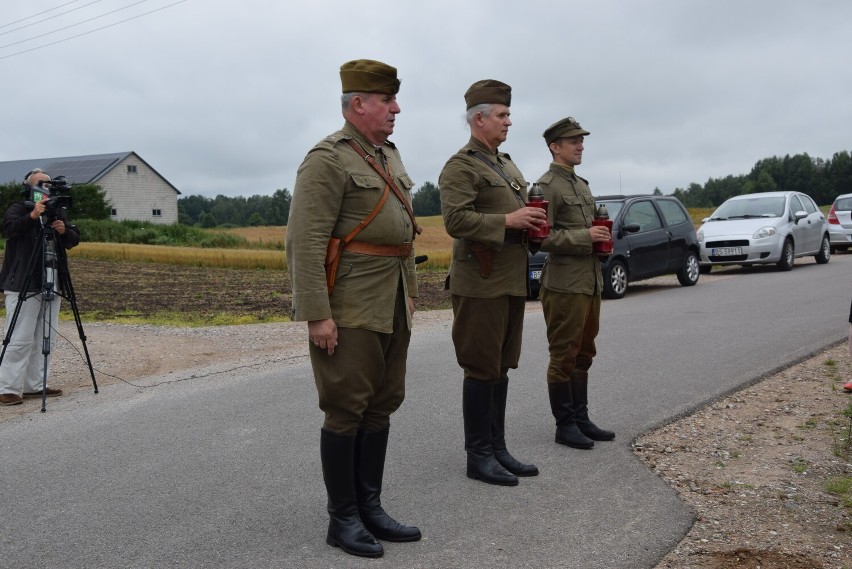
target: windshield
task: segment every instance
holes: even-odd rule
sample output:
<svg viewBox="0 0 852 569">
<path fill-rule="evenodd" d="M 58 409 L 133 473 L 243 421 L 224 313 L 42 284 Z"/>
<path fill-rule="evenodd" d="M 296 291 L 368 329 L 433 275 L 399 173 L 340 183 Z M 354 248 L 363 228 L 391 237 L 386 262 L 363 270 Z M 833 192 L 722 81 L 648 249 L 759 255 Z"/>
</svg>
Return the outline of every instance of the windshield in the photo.
<svg viewBox="0 0 852 569">
<path fill-rule="evenodd" d="M 784 213 L 785 199 L 782 195 L 775 197 L 760 197 L 730 200 L 722 204 L 711 216 L 711 220 L 741 219 L 758 218 L 768 218 L 781 217 Z"/>
</svg>

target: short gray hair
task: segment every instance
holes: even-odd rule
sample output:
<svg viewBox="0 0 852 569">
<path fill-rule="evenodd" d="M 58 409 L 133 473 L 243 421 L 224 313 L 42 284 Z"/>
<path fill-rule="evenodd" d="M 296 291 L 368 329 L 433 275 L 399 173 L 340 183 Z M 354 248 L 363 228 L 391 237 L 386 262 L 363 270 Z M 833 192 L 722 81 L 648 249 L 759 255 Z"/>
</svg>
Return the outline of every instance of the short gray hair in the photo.
<svg viewBox="0 0 852 569">
<path fill-rule="evenodd" d="M 477 105 L 476 105 L 467 110 L 466 115 L 466 122 L 472 126 L 473 120 L 477 113 L 481 113 L 485 117 L 489 117 L 493 109 L 493 103 L 482 103 Z"/>
<path fill-rule="evenodd" d="M 29 172 L 25 175 L 24 182 L 24 183 L 28 183 L 29 178 L 33 175 L 38 173 L 42 173 L 46 174 L 48 173 L 44 170 L 40 168 L 34 168 Z M 48 176 L 49 178 L 49 173 Z"/>
<path fill-rule="evenodd" d="M 342 94 L 341 99 L 341 106 L 343 111 L 349 110 L 352 100 L 357 96 L 364 98 L 368 95 L 368 93 L 358 92 L 348 92 Z"/>
</svg>

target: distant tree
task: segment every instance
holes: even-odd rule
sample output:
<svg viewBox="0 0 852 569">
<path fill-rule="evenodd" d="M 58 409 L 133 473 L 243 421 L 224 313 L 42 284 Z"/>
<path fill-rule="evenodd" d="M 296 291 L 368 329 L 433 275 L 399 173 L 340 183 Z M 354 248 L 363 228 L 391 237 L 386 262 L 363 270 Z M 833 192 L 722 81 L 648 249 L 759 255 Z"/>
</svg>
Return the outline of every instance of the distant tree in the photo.
<svg viewBox="0 0 852 569">
<path fill-rule="evenodd" d="M 420 216 L 432 216 L 441 214 L 440 196 L 439 188 L 431 182 L 424 182 L 418 190 L 414 194 L 412 199 L 414 214 Z"/>
<path fill-rule="evenodd" d="M 250 224 L 256 213 L 267 225 L 286 225 L 289 217 L 290 204 L 292 199 L 288 189 L 277 189 L 272 196 L 258 195 L 253 195 L 249 197 L 216 195 L 213 199 L 197 195 L 183 197 L 178 200 L 178 211 L 180 223 L 189 225 L 201 223 L 201 213 L 210 213 L 218 221 L 218 225 L 245 226 Z"/>
<path fill-rule="evenodd" d="M 215 217 L 211 213 L 207 212 L 202 212 L 199 216 L 198 225 L 205 228 L 211 228 L 217 226 L 217 222 Z"/>
<path fill-rule="evenodd" d="M 75 185 L 71 191 L 72 205 L 69 211 L 69 215 L 74 219 L 83 219 L 104 220 L 110 218 L 112 204 L 106 198 L 106 193 L 99 185 L 91 184 L 85 184 L 83 185 Z"/>
<path fill-rule="evenodd" d="M 255 212 L 251 214 L 248 220 L 248 225 L 254 227 L 266 225 L 266 223 L 263 218 L 259 213 Z"/>
<path fill-rule="evenodd" d="M 653 194 L 655 196 L 662 196 L 663 194 L 663 192 L 658 188 L 660 187 L 655 187 Z"/>
</svg>

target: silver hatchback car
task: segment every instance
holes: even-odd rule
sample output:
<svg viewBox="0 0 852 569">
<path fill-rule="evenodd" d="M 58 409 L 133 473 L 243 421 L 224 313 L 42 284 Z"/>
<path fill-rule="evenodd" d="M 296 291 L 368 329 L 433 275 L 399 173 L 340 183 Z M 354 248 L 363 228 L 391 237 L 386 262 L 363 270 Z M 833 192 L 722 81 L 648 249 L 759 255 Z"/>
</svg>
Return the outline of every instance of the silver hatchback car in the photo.
<svg viewBox="0 0 852 569">
<path fill-rule="evenodd" d="M 777 263 L 779 270 L 792 270 L 795 258 L 813 255 L 818 263 L 823 264 L 829 261 L 831 252 L 828 222 L 811 198 L 803 193 L 788 191 L 749 194 L 733 197 L 722 204 L 710 217 L 705 219 L 697 232 L 700 248 L 700 267 L 703 272 L 708 273 L 713 265 L 745 265 Z"/>
<path fill-rule="evenodd" d="M 852 246 L 852 194 L 844 194 L 837 197 L 832 205 L 828 214 L 828 219 L 830 235 L 830 243 L 832 252 L 839 249 L 846 251 Z"/>
</svg>

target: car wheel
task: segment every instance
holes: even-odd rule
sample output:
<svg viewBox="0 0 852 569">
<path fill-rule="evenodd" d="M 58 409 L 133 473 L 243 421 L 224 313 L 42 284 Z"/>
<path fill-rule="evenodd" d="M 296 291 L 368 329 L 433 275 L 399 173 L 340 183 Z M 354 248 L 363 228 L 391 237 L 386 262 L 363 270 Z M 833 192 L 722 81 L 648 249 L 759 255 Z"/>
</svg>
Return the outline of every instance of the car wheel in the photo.
<svg viewBox="0 0 852 569">
<path fill-rule="evenodd" d="M 614 259 L 604 271 L 603 296 L 610 299 L 619 299 L 624 296 L 627 288 L 628 278 L 626 265 L 621 261 Z"/>
<path fill-rule="evenodd" d="M 693 286 L 698 282 L 700 273 L 699 270 L 698 258 L 693 252 L 689 252 L 683 265 L 677 274 L 678 281 L 684 286 Z"/>
<path fill-rule="evenodd" d="M 794 262 L 794 248 L 792 240 L 788 238 L 784 243 L 781 258 L 777 264 L 778 269 L 781 271 L 789 271 L 792 269 Z"/>
<path fill-rule="evenodd" d="M 829 237 L 826 235 L 823 237 L 820 249 L 818 253 L 815 257 L 816 262 L 819 264 L 825 264 L 829 262 L 831 256 L 830 243 Z"/>
<path fill-rule="evenodd" d="M 712 270 L 712 265 L 701 265 L 700 264 L 699 269 L 700 274 L 710 274 Z"/>
</svg>

